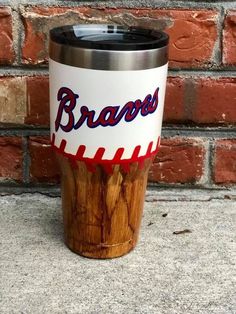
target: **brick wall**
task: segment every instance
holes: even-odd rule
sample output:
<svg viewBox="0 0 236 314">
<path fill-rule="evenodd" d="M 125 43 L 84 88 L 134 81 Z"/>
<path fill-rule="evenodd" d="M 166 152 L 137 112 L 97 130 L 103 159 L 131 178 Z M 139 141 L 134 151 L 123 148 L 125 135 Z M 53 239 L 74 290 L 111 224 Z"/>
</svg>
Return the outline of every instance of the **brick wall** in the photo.
<svg viewBox="0 0 236 314">
<path fill-rule="evenodd" d="M 0 1 L 0 171 L 0 186 L 5 187 L 29 186 L 38 188 L 59 182 L 59 172 L 49 144 L 49 114 L 47 52 L 48 30 L 53 27 L 65 24 L 80 23 L 115 23 L 148 27 L 165 30 L 170 36 L 170 64 L 165 107 L 163 134 L 161 149 L 150 171 L 149 181 L 162 185 L 174 185 L 204 187 L 219 187 L 236 184 L 236 14 L 236 8 L 233 1 L 220 2 L 212 1 L 146 1 L 43 1 L 34 1 Z"/>
</svg>

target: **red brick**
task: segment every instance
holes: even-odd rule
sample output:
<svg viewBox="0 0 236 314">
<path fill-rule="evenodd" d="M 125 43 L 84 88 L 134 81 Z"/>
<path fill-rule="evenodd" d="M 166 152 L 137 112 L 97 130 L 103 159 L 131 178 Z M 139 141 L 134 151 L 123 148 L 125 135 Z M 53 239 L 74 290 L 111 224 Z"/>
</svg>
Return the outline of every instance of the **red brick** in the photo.
<svg viewBox="0 0 236 314">
<path fill-rule="evenodd" d="M 204 165 L 205 151 L 204 144 L 201 140 L 178 138 L 174 138 L 172 139 L 163 139 L 161 143 L 161 147 L 152 166 L 150 170 L 149 177 L 149 181 L 155 182 L 174 183 L 194 183 L 199 181 L 202 177 L 204 169 Z"/>
<path fill-rule="evenodd" d="M 222 124 L 236 124 L 236 78 L 225 78 L 221 77 L 217 78 L 191 77 L 186 78 L 174 77 L 168 79 L 165 104 L 164 119 L 165 122 L 173 123 L 186 123 L 222 125 Z"/>
<path fill-rule="evenodd" d="M 0 123 L 6 123 L 23 124 L 25 119 L 26 111 L 26 83 L 24 77 L 0 77 Z"/>
<path fill-rule="evenodd" d="M 12 20 L 11 9 L 8 7 L 0 7 L 0 64 L 12 64 L 15 58 L 15 55 L 13 47 L 13 43 L 12 24 Z"/>
<path fill-rule="evenodd" d="M 164 116 L 164 121 L 168 123 L 186 123 L 222 125 L 232 124 L 236 124 L 236 78 L 227 78 L 221 77 L 217 78 L 197 77 L 188 77 L 184 78 L 178 77 L 169 77 L 167 83 Z M 49 126 L 49 97 L 48 76 L 35 76 L 37 77 L 19 78 L 0 78 L 0 103 L 4 104 L 0 108 L 0 122 L 25 123 L 27 124 Z M 25 94 L 25 84 L 27 87 L 27 102 Z M 26 111 L 26 102 L 27 104 L 27 114 Z"/>
<path fill-rule="evenodd" d="M 21 138 L 13 137 L 0 137 L 0 180 L 11 179 L 15 180 L 20 181 L 22 180 L 23 172 L 23 159 L 22 140 Z"/>
<path fill-rule="evenodd" d="M 26 124 L 39 125 L 44 125 L 48 126 L 50 121 L 49 114 L 49 84 L 48 77 L 44 76 L 39 76 L 35 77 L 28 77 L 27 80 L 27 115 L 25 121 Z"/>
<path fill-rule="evenodd" d="M 217 140 L 216 143 L 215 148 L 214 161 L 213 178 L 216 184 L 231 184 L 236 183 L 236 139 L 230 139 L 228 140 Z"/>
<path fill-rule="evenodd" d="M 162 10 L 157 12 L 157 18 L 165 18 L 169 17 L 174 20 L 173 26 L 167 27 L 166 31 L 170 36 L 169 57 L 170 61 L 170 67 L 180 67 L 184 68 L 189 67 L 200 67 L 207 66 L 212 63 L 214 63 L 213 57 L 214 53 L 214 48 L 217 38 L 217 20 L 218 14 L 216 11 L 208 10 Z"/>
<path fill-rule="evenodd" d="M 204 78 L 196 81 L 196 93 L 197 97 L 195 107 L 192 114 L 193 114 L 192 120 L 197 123 L 223 124 L 232 123 L 236 123 L 236 78 L 220 78 L 216 79 Z"/>
<path fill-rule="evenodd" d="M 22 17 L 25 28 L 25 39 L 22 50 L 23 62 L 33 64 L 45 63 L 48 58 L 47 45 L 48 47 L 48 30 L 53 27 L 66 24 L 81 23 L 114 23 L 158 29 L 165 29 L 170 35 L 170 65 L 174 67 L 198 67 L 207 66 L 215 61 L 213 59 L 214 52 L 213 52 L 217 37 L 217 24 L 218 12 L 213 10 L 184 10 L 179 9 L 173 10 L 161 9 L 110 9 L 106 8 L 102 9 L 98 9 L 86 7 L 74 8 L 62 7 L 58 8 L 52 7 L 48 8 L 36 7 L 30 7 L 22 12 Z"/>
<path fill-rule="evenodd" d="M 179 77 L 169 77 L 167 81 L 166 95 L 165 97 L 164 118 L 163 118 L 165 122 L 171 122 L 178 123 L 184 121 L 185 116 L 184 113 L 184 79 Z"/>
<path fill-rule="evenodd" d="M 58 183 L 60 175 L 59 174 L 59 169 L 54 153 L 51 148 L 50 141 L 48 137 L 30 137 L 29 145 L 30 159 L 31 157 L 30 173 L 31 181 L 36 182 Z"/>
<path fill-rule="evenodd" d="M 236 11 L 229 11 L 225 18 L 224 24 L 223 37 L 223 63 L 226 64 L 232 65 L 236 65 Z"/>
<path fill-rule="evenodd" d="M 84 23 L 86 22 L 85 16 L 81 16 L 89 9 L 83 8 L 55 7 L 31 7 L 25 8 L 21 11 L 23 23 L 25 28 L 25 38 L 22 49 L 22 59 L 23 63 L 28 64 L 39 64 L 47 62 L 48 58 L 48 45 L 49 29 L 58 26 L 71 24 Z"/>
</svg>

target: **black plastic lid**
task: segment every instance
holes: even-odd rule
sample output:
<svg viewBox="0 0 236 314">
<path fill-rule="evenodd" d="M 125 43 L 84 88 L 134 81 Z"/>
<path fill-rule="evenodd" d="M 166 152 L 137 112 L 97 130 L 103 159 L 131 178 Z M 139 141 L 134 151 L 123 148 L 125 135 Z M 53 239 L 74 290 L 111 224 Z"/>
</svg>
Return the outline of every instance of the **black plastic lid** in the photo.
<svg viewBox="0 0 236 314">
<path fill-rule="evenodd" d="M 59 44 L 61 44 L 90 49 L 107 50 L 122 50 L 126 51 L 133 50 L 146 50 L 160 48 L 168 45 L 169 38 L 167 34 L 163 32 L 146 29 L 131 27 L 126 27 L 115 25 L 95 25 L 92 24 L 88 25 L 71 25 L 55 28 L 50 31 L 50 36 L 51 40 Z"/>
</svg>

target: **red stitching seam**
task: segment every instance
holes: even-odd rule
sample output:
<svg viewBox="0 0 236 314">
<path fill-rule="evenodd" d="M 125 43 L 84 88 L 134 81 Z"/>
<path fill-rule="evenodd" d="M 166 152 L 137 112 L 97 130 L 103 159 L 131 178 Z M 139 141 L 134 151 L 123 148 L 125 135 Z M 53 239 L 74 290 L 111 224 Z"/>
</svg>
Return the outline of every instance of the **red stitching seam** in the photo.
<svg viewBox="0 0 236 314">
<path fill-rule="evenodd" d="M 112 165 L 118 164 L 122 165 L 122 167 L 125 172 L 129 172 L 129 167 L 130 163 L 134 162 L 138 162 L 141 169 L 144 164 L 144 159 L 151 158 L 155 156 L 159 149 L 160 143 L 160 136 L 158 139 L 156 147 L 152 153 L 153 142 L 149 143 L 146 154 L 142 156 L 138 156 L 141 149 L 140 145 L 136 146 L 130 159 L 121 159 L 124 152 L 124 148 L 118 148 L 112 160 L 102 159 L 105 152 L 105 147 L 100 147 L 95 154 L 94 158 L 89 158 L 83 156 L 86 150 L 86 145 L 80 145 L 77 151 L 76 156 L 65 152 L 65 148 L 67 143 L 64 139 L 61 142 L 59 147 L 55 146 L 55 135 L 53 132 L 51 143 L 53 149 L 57 152 L 74 161 L 84 161 L 86 164 L 89 171 L 94 172 L 98 164 L 103 166 L 106 172 L 112 173 L 113 169 Z"/>
</svg>

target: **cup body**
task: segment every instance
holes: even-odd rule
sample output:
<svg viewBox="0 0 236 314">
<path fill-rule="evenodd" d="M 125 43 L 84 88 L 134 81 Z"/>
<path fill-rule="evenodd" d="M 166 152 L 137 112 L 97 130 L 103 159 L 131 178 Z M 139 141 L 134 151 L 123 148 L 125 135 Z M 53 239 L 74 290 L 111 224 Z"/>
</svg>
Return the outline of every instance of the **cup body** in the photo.
<svg viewBox="0 0 236 314">
<path fill-rule="evenodd" d="M 58 158 L 61 170 L 62 196 L 65 242 L 71 250 L 82 255 L 95 258 L 110 258 L 123 255 L 136 246 L 140 227 L 149 167 L 159 148 L 162 122 L 167 71 L 167 57 L 168 36 L 161 32 L 110 25 L 76 25 L 53 29 L 50 34 L 50 115 L 51 141 Z"/>
</svg>

